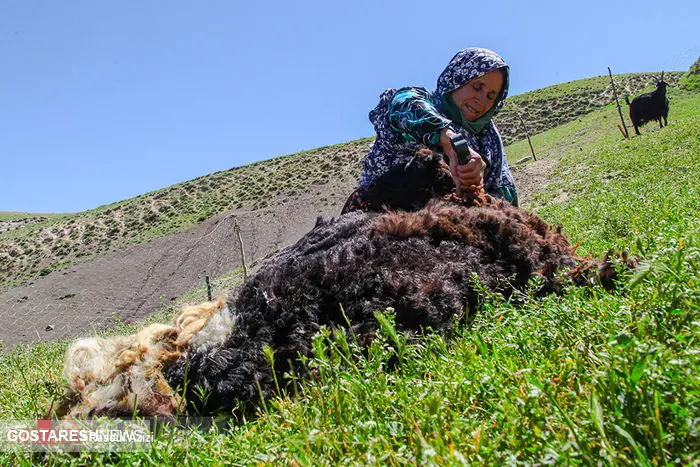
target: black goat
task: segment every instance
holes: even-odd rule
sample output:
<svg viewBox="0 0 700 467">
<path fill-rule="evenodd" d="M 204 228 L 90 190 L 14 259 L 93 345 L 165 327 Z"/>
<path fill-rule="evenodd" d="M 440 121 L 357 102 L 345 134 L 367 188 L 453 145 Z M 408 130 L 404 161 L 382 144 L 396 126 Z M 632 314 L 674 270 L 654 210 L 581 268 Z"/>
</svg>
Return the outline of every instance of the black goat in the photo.
<svg viewBox="0 0 700 467">
<path fill-rule="evenodd" d="M 664 124 L 667 126 L 667 120 L 669 108 L 669 101 L 666 97 L 666 90 L 667 84 L 663 79 L 663 71 L 659 80 L 654 77 L 657 86 L 656 90 L 649 93 L 643 94 L 635 98 L 630 102 L 628 96 L 624 97 L 630 108 L 629 114 L 635 129 L 636 134 L 640 135 L 638 127 L 643 125 L 650 121 L 655 120 L 659 122 L 660 128 L 663 128 Z"/>
</svg>

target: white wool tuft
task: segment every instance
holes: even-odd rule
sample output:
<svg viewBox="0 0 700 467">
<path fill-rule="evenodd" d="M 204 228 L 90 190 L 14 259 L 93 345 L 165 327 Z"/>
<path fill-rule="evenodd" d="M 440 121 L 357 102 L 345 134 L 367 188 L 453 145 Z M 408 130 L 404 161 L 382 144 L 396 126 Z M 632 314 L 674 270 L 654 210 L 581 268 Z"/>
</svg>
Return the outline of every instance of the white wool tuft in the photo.
<svg viewBox="0 0 700 467">
<path fill-rule="evenodd" d="M 205 327 L 191 338 L 189 342 L 192 349 L 197 348 L 204 345 L 211 346 L 221 345 L 230 334 L 237 321 L 238 316 L 231 311 L 228 306 L 224 306 L 219 312 L 213 315 Z"/>
<path fill-rule="evenodd" d="M 73 343 L 66 352 L 64 374 L 68 382 L 64 398 L 54 414 L 76 418 L 82 418 L 100 415 L 118 415 L 138 413 L 144 416 L 159 415 L 174 415 L 184 408 L 178 395 L 173 392 L 162 374 L 163 366 L 173 362 L 182 355 L 191 341 L 197 346 L 212 343 L 222 343 L 230 333 L 237 317 L 227 308 L 225 298 L 215 301 L 186 307 L 173 319 L 173 325 L 153 324 L 133 335 L 108 338 L 84 338 Z"/>
</svg>

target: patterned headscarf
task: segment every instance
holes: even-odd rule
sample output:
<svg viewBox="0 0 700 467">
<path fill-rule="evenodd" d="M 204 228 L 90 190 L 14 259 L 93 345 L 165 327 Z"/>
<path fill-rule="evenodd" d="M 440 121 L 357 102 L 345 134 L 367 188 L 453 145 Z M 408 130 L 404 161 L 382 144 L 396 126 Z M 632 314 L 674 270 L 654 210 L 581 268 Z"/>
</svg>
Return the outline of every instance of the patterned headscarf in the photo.
<svg viewBox="0 0 700 467">
<path fill-rule="evenodd" d="M 370 151 L 363 160 L 363 172 L 359 187 L 366 186 L 395 166 L 409 163 L 422 146 L 439 150 L 440 130 L 448 125 L 455 132 L 465 137 L 470 147 L 479 153 L 487 165 L 484 177 L 484 188 L 487 193 L 512 201 L 517 198 L 513 179 L 508 167 L 502 140 L 492 119 L 503 106 L 508 90 L 508 68 L 502 58 L 492 51 L 481 48 L 468 48 L 456 54 L 439 77 L 436 90 L 431 92 L 424 88 L 407 87 L 397 90 L 390 87 L 381 94 L 379 104 L 368 114 L 377 134 Z M 472 79 L 496 69 L 503 70 L 504 84 L 491 109 L 483 116 L 474 122 L 468 122 L 449 96 L 450 92 L 462 86 Z M 391 123 L 392 118 L 398 120 L 398 126 Z M 392 107 L 392 103 L 397 104 L 399 111 Z M 398 94 L 402 98 L 394 102 Z M 403 129 L 397 130 L 400 125 Z"/>
<path fill-rule="evenodd" d="M 473 134 L 480 134 L 493 117 L 498 113 L 503 106 L 508 93 L 509 79 L 509 68 L 502 58 L 493 51 L 483 48 L 467 48 L 456 54 L 438 78 L 437 87 L 434 93 L 435 98 L 442 103 L 443 109 L 453 121 L 457 122 Z M 499 68 L 503 71 L 504 81 L 501 91 L 490 110 L 484 115 L 474 122 L 469 122 L 464 119 L 462 113 L 455 104 L 449 94 L 469 81 Z"/>
</svg>

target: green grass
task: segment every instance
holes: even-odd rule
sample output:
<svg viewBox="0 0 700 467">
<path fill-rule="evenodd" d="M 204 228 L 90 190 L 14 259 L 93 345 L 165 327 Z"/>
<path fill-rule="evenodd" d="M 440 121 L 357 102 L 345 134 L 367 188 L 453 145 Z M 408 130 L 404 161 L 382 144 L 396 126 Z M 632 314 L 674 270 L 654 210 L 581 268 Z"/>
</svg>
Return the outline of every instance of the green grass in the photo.
<svg viewBox="0 0 700 467">
<path fill-rule="evenodd" d="M 572 123 L 535 137 L 532 141 L 544 157 L 555 157 L 559 162 L 554 171 L 554 182 L 536 196 L 531 206 L 546 220 L 563 224 L 573 243 L 581 242 L 583 251 L 601 255 L 607 248 L 621 249 L 646 245 L 645 249 L 657 249 L 654 240 L 662 224 L 667 226 L 666 232 L 673 230 L 677 236 L 688 236 L 698 227 L 700 190 L 697 160 L 700 149 L 700 124 L 696 117 L 700 102 L 700 96 L 671 90 L 672 113 L 669 126 L 661 130 L 652 123 L 644 127 L 642 136 L 624 140 L 614 127 L 618 123 L 617 111 L 613 105 Z M 521 142 L 508 148 L 509 158 L 516 159 L 528 153 L 530 148 Z M 561 202 L 553 204 L 553 200 L 562 198 Z"/>
<path fill-rule="evenodd" d="M 297 464 L 306 465 L 524 464 L 687 465 L 700 461 L 700 354 L 697 343 L 700 338 L 700 235 L 699 188 L 700 95 L 672 90 L 669 126 L 661 130 L 649 124 L 640 136 L 624 141 L 616 128 L 617 111 L 612 105 L 535 137 L 535 143 L 542 156 L 556 158 L 556 181 L 532 199 L 532 207 L 549 222 L 562 223 L 571 240 L 582 243 L 579 251 L 599 256 L 609 248 L 629 250 L 643 259 L 642 265 L 615 294 L 599 288 L 570 288 L 563 296 L 535 300 L 526 292 L 517 308 L 496 295 L 485 294 L 480 313 L 472 324 L 448 339 L 433 335 L 409 337 L 395 332 L 389 315 L 379 315 L 383 323 L 379 337 L 363 356 L 343 335 L 319 334 L 315 345 L 316 357 L 305 364 L 318 376 L 296 392 L 267 402 L 255 417 L 212 430 L 166 428 L 148 451 L 135 453 L 52 455 L 46 458 L 5 455 L 6 464 L 27 464 L 42 460 L 51 465 L 203 465 Z M 3 419 L 34 417 L 58 391 L 62 356 L 67 342 L 21 347 L 0 359 L 0 413 Z M 517 143 L 506 148 L 511 160 L 529 152 L 528 144 Z"/>
</svg>

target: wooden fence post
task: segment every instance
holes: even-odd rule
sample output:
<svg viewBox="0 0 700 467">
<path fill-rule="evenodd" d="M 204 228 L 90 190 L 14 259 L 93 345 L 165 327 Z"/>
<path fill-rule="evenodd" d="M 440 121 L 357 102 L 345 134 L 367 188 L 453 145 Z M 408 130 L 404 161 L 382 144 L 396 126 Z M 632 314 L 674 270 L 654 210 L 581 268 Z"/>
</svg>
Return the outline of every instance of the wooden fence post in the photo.
<svg viewBox="0 0 700 467">
<path fill-rule="evenodd" d="M 243 273 L 244 281 L 247 280 L 248 275 L 244 247 L 240 231 L 240 227 L 236 219 L 234 226 L 234 230 L 236 234 L 238 239 L 240 252 L 242 260 Z"/>
<path fill-rule="evenodd" d="M 534 160 L 537 161 L 535 153 L 527 127 L 523 118 L 518 110 L 516 110 L 516 112 L 518 116 L 525 131 L 526 135 L 531 151 Z"/>
<path fill-rule="evenodd" d="M 209 275 L 205 276 L 205 282 L 206 284 L 208 301 L 212 301 L 212 287 L 211 285 Z"/>
<path fill-rule="evenodd" d="M 628 139 L 629 135 L 622 113 L 621 108 L 618 97 L 615 87 L 610 67 L 608 67 L 609 74 L 611 82 L 612 88 L 616 103 L 619 115 L 622 122 L 622 125 L 624 129 L 623 136 Z"/>
</svg>

